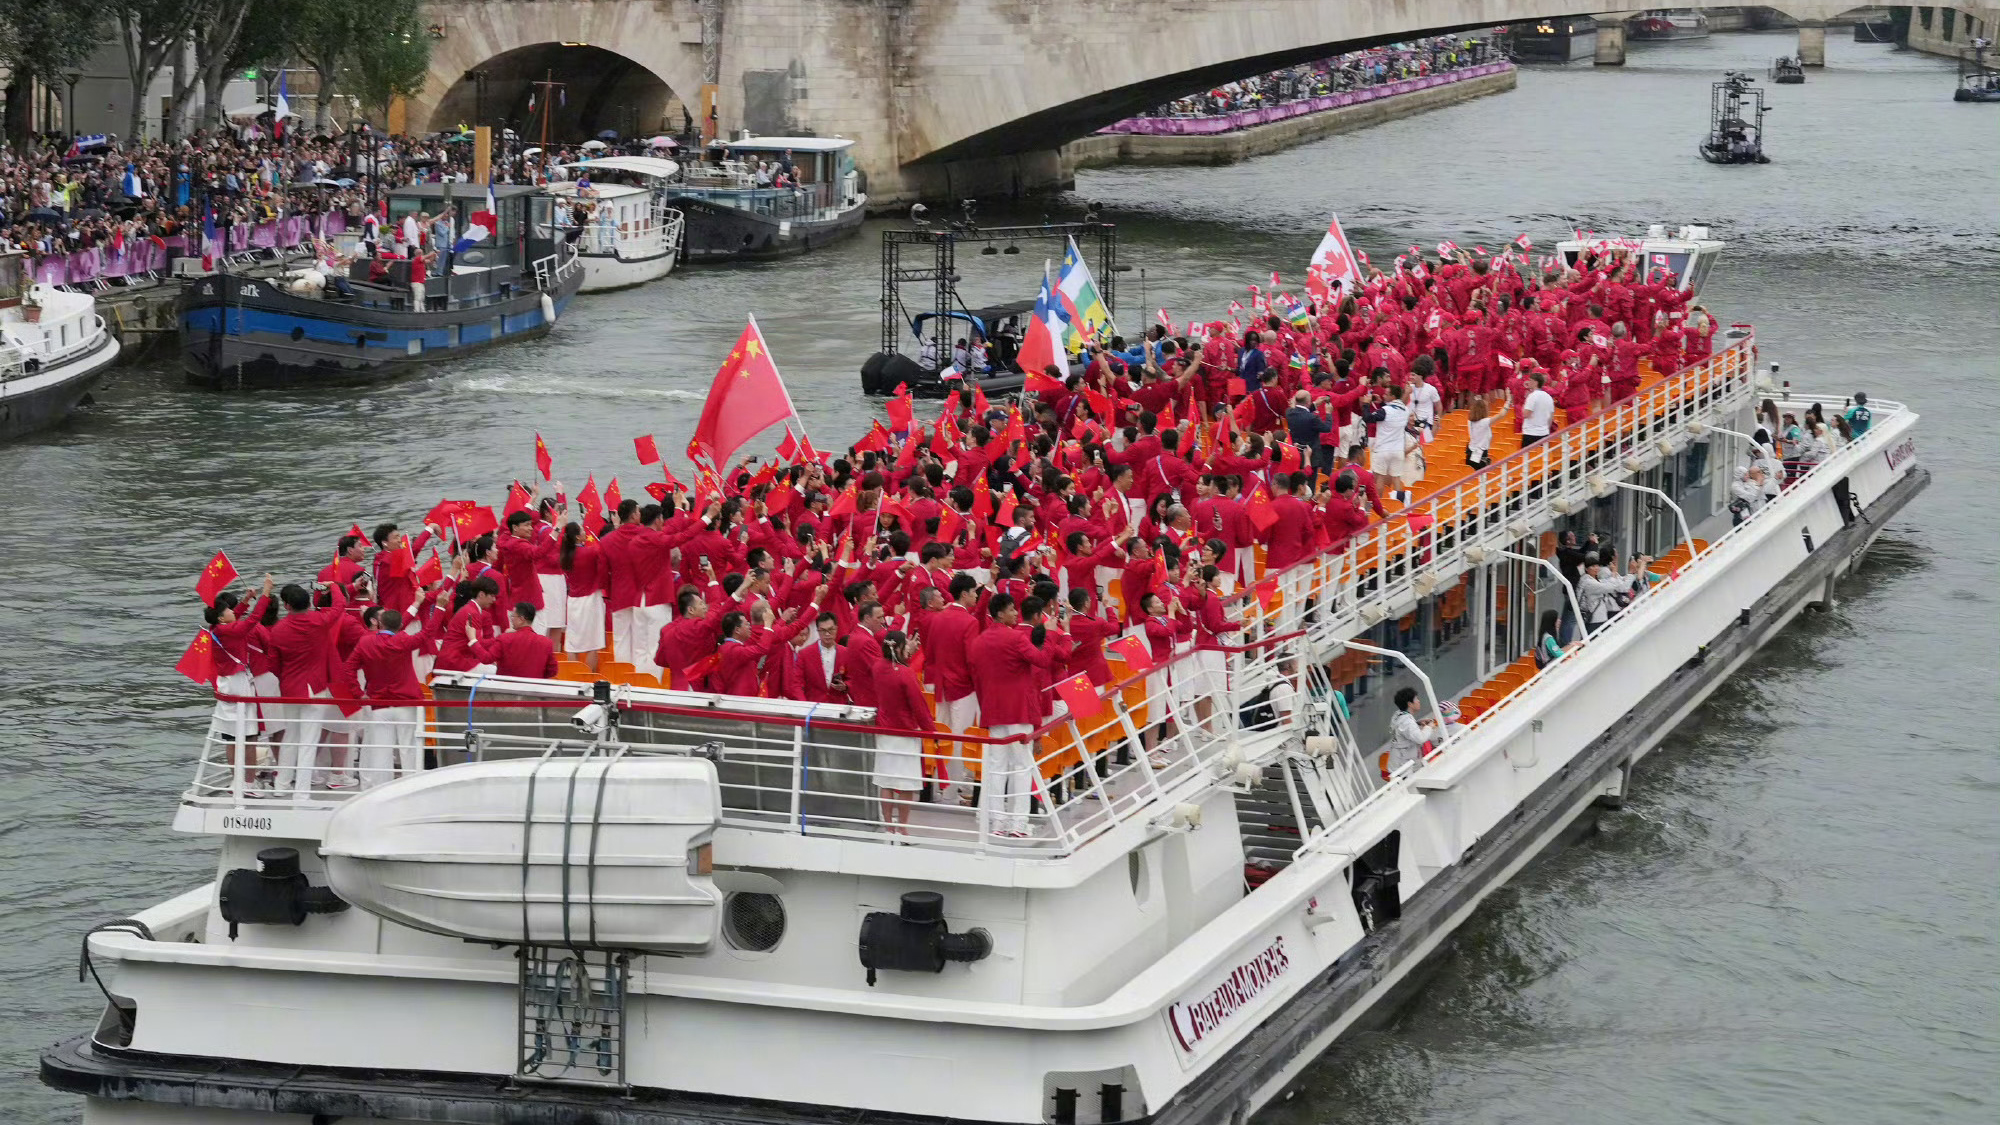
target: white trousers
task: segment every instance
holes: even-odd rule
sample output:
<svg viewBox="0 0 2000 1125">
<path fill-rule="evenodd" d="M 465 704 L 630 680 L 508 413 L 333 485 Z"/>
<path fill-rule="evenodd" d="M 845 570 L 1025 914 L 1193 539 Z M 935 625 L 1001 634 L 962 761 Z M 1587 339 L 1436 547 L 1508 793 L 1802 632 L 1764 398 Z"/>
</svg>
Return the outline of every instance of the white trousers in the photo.
<svg viewBox="0 0 2000 1125">
<path fill-rule="evenodd" d="M 1034 771 L 1033 743 L 1026 741 L 1006 743 L 988 743 L 983 746 L 979 816 L 983 833 L 1027 833 Z M 991 728 L 989 734 L 996 738 L 1027 735 L 1035 728 L 1026 724 L 1007 724 Z"/>
<path fill-rule="evenodd" d="M 283 704 L 284 738 L 280 748 L 275 787 L 278 793 L 290 793 L 299 798 L 308 797 L 315 781 L 324 781 L 320 776 L 322 731 L 324 726 L 339 719 L 338 707 L 327 704 Z M 315 698 L 330 698 L 330 693 L 324 689 L 311 694 Z"/>
<path fill-rule="evenodd" d="M 420 706 L 377 707 L 370 710 L 360 753 L 360 787 L 371 788 L 394 779 L 396 770 L 407 776 L 421 771 L 423 764 L 421 729 L 424 709 Z"/>
<path fill-rule="evenodd" d="M 597 651 L 604 646 L 605 636 L 602 593 L 598 592 L 579 598 L 566 598 L 564 652 L 578 654 Z"/>
<path fill-rule="evenodd" d="M 954 734 L 961 735 L 980 722 L 977 693 L 969 693 L 956 701 L 940 699 L 937 706 L 937 719 Z M 953 742 L 951 755 L 946 759 L 947 776 L 952 786 L 969 792 L 972 781 L 967 761 L 969 757 L 967 745 L 961 742 Z"/>
</svg>

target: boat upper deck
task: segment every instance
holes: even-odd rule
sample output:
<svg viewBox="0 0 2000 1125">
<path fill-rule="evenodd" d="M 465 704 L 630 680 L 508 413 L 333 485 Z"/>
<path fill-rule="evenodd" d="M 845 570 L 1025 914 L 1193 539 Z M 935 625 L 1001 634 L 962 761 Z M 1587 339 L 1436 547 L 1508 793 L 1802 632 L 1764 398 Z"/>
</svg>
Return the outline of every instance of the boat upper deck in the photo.
<svg viewBox="0 0 2000 1125">
<path fill-rule="evenodd" d="M 424 737 L 440 763 L 536 756 L 696 754 L 715 760 L 723 804 L 718 850 L 732 865 L 904 875 L 1013 886 L 1072 885 L 1156 834 L 1185 828 L 1190 809 L 1215 788 L 1243 785 L 1276 756 L 1304 753 L 1320 757 L 1334 798 L 1308 818 L 1330 833 L 1386 788 L 1447 788 L 1499 743 L 1511 703 L 1642 625 L 1648 613 L 1669 613 L 1675 586 L 1730 567 L 1730 547 L 1756 520 L 1708 545 L 1647 599 L 1655 608 L 1627 615 L 1577 645 L 1542 674 L 1494 684 L 1468 723 L 1451 726 L 1431 761 L 1408 764 L 1385 786 L 1352 746 L 1333 746 L 1346 709 L 1327 671 L 1335 657 L 1371 649 L 1354 639 L 1519 544 L 1525 538 L 1696 439 L 1723 432 L 1752 395 L 1752 340 L 1743 332 L 1724 352 L 1670 377 L 1653 377 L 1633 399 L 1523 449 L 1498 445 L 1484 470 L 1441 468 L 1409 505 L 1376 522 L 1340 552 L 1320 555 L 1263 584 L 1246 609 L 1241 642 L 1227 653 L 1228 686 L 1205 712 L 1145 669 L 1122 669 L 1096 715 L 1074 721 L 1065 711 L 1032 734 L 1037 807 L 1025 839 L 995 839 L 976 810 L 920 803 L 911 810 L 909 835 L 890 836 L 870 774 L 880 731 L 871 708 L 669 691 L 645 677 L 607 668 L 612 684 L 438 674 L 425 712 Z M 291 795 L 254 795 L 226 740 L 210 736 L 175 823 L 182 830 L 317 838 L 325 817 L 352 793 L 304 783 Z M 1176 720 L 1156 755 L 1117 753 L 1163 714 Z M 1841 462 L 1875 454 L 1875 436 L 1847 447 L 1802 479 L 1811 481 L 1841 472 Z M 595 699 L 612 704 L 616 718 L 596 730 L 581 712 Z M 1903 407 L 1879 401 L 1877 430 L 1887 434 Z M 1438 447 L 1447 452 L 1463 433 L 1463 419 L 1443 426 Z M 1288 708 L 1258 707 L 1275 693 L 1298 701 Z M 347 723 L 359 732 L 372 720 L 359 707 Z M 976 727 L 965 742 L 996 741 Z M 1174 669 L 1191 667 L 1192 653 L 1176 657 Z"/>
</svg>

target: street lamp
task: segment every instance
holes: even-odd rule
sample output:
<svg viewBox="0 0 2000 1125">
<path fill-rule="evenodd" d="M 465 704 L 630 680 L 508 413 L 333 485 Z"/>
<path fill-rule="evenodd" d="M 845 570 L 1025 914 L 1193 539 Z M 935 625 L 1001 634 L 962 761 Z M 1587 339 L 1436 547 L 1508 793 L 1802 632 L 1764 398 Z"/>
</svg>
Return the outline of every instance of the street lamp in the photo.
<svg viewBox="0 0 2000 1125">
<path fill-rule="evenodd" d="M 1573 611 L 1580 631 L 1585 628 L 1585 617 L 1581 610 L 1580 603 L 1574 587 L 1552 560 L 1508 550 L 1474 545 L 1465 549 L 1466 560 L 1474 565 L 1483 565 L 1492 555 L 1528 562 L 1544 568 L 1554 575 L 1563 589 Z"/>
<path fill-rule="evenodd" d="M 473 123 L 475 127 L 485 124 L 483 109 L 488 76 L 488 72 L 483 68 L 471 70 L 468 75 L 472 80 L 474 85 L 475 99 L 475 110 Z"/>
<path fill-rule="evenodd" d="M 79 133 L 75 121 L 75 90 L 83 75 L 79 70 L 69 70 L 62 75 L 67 87 L 67 94 L 64 106 L 64 131 L 74 138 Z"/>
</svg>

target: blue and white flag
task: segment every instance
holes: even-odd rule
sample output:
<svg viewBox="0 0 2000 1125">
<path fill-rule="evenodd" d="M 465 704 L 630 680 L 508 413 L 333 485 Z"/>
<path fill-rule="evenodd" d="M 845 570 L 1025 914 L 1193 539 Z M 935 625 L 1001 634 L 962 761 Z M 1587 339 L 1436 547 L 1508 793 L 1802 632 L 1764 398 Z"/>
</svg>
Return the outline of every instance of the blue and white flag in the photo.
<svg viewBox="0 0 2000 1125">
<path fill-rule="evenodd" d="M 281 140 L 284 134 L 286 120 L 290 115 L 289 103 L 287 97 L 287 74 L 281 69 L 275 104 L 274 123 L 274 135 Z"/>
</svg>

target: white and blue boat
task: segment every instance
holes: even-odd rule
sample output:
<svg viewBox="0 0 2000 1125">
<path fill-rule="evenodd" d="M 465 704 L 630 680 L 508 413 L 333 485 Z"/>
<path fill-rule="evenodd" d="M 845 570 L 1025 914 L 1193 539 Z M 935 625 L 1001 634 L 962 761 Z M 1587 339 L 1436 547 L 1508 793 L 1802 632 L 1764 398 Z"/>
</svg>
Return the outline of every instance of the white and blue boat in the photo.
<svg viewBox="0 0 2000 1125">
<path fill-rule="evenodd" d="M 497 228 L 490 237 L 458 253 L 444 255 L 425 284 L 412 286 L 408 261 L 355 259 L 344 276 L 316 268 L 273 277 L 217 273 L 202 277 L 188 288 L 179 311 L 182 363 L 190 383 L 231 390 L 373 382 L 401 375 L 413 366 L 455 357 L 481 348 L 547 333 L 580 287 L 584 272 L 572 242 L 551 232 L 552 199 L 531 186 L 497 186 L 492 189 Z M 427 184 L 396 189 L 389 197 L 389 230 L 411 215 L 436 216 L 456 199 L 455 237 L 465 235 L 470 213 L 486 206 L 480 195 L 462 186 Z"/>
</svg>

